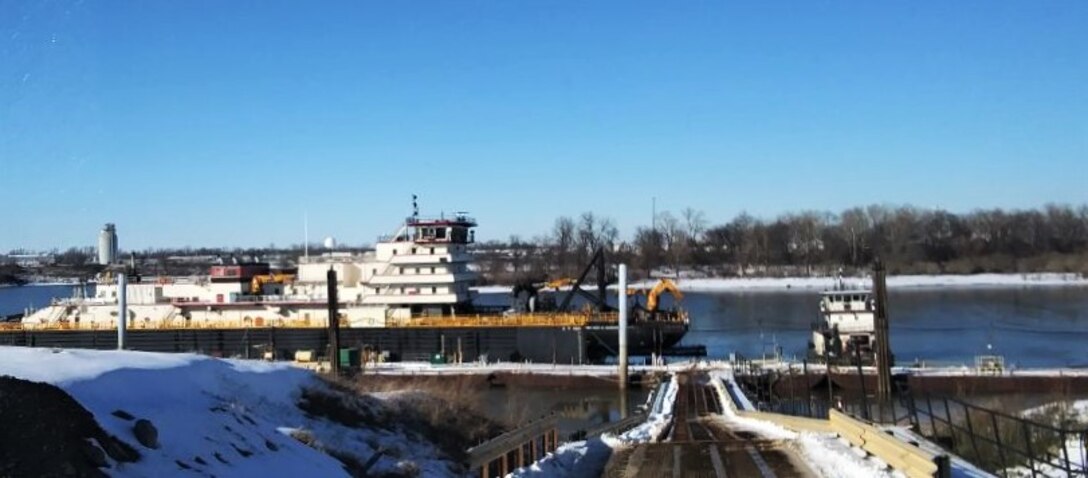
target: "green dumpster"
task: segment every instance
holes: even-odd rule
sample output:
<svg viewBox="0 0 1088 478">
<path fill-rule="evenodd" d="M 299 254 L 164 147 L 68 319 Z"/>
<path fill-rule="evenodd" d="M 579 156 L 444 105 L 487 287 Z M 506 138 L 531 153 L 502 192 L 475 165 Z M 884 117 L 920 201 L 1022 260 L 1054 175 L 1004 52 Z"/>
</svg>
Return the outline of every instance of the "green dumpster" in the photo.
<svg viewBox="0 0 1088 478">
<path fill-rule="evenodd" d="M 360 351 L 356 348 L 341 348 L 339 352 L 339 360 L 342 367 L 360 367 Z"/>
</svg>

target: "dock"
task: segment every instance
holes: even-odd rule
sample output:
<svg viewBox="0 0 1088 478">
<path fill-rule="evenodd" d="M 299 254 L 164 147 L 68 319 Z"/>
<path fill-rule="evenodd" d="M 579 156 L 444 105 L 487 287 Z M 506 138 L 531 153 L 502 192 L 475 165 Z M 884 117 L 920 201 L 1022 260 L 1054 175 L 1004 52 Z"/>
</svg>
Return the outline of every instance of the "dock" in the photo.
<svg viewBox="0 0 1088 478">
<path fill-rule="evenodd" d="M 674 419 L 668 435 L 663 442 L 641 444 L 621 449 L 614 453 L 601 476 L 605 478 L 709 477 L 720 478 L 731 476 L 762 477 L 806 477 L 815 476 L 802 460 L 777 441 L 761 438 L 750 432 L 732 429 L 711 419 L 712 415 L 722 413 L 722 406 L 705 373 L 685 373 L 680 375 L 680 385 L 674 408 Z"/>
</svg>

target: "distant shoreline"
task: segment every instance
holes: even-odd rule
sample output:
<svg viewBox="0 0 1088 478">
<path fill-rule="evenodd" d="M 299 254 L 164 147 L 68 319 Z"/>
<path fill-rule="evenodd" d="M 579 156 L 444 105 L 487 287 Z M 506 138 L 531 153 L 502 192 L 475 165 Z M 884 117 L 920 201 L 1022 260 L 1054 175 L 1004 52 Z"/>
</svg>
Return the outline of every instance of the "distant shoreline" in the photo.
<svg viewBox="0 0 1088 478">
<path fill-rule="evenodd" d="M 905 289 L 920 290 L 945 288 L 950 289 L 1054 287 L 1088 287 L 1088 278 L 1076 273 L 1032 273 L 1018 274 L 1008 273 L 1004 274 L 943 275 L 907 275 L 889 276 L 887 280 L 889 289 Z M 704 278 L 672 279 L 683 292 L 791 291 L 809 291 L 833 289 L 839 282 L 838 277 L 816 277 L 748 278 L 731 277 L 727 278 Z M 871 277 L 843 277 L 843 282 L 848 288 L 870 287 Z M 486 293 L 510 292 L 512 287 L 503 285 L 492 285 L 472 288 L 477 292 Z M 642 280 L 631 283 L 631 287 L 645 288 L 654 286 L 657 280 Z"/>
</svg>

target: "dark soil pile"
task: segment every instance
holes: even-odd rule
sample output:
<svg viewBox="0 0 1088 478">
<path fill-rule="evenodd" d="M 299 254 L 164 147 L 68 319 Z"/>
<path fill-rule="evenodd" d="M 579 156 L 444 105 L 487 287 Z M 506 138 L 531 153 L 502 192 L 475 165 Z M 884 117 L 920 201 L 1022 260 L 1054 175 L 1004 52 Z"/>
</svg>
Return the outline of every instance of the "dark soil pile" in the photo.
<svg viewBox="0 0 1088 478">
<path fill-rule="evenodd" d="M 116 461 L 137 461 L 140 454 L 127 444 L 106 433 L 95 420 L 92 414 L 61 389 L 53 385 L 0 376 L 0 476 L 73 477 L 97 477 L 106 476 L 102 469 L 109 466 L 106 455 Z"/>
</svg>

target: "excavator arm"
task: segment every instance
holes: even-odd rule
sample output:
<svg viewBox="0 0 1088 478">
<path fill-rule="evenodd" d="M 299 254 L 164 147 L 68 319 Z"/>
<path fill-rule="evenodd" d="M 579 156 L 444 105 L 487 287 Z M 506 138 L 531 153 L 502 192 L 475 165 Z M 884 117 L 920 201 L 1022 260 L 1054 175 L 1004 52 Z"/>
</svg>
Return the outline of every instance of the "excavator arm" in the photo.
<svg viewBox="0 0 1088 478">
<path fill-rule="evenodd" d="M 659 298 L 661 294 L 668 293 L 672 295 L 675 300 L 682 300 L 684 296 L 674 282 L 664 277 L 660 282 L 651 289 L 647 294 L 647 310 L 655 313 L 659 305 Z"/>
</svg>

